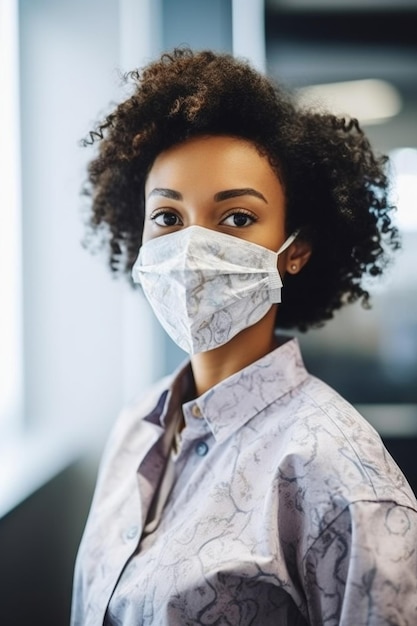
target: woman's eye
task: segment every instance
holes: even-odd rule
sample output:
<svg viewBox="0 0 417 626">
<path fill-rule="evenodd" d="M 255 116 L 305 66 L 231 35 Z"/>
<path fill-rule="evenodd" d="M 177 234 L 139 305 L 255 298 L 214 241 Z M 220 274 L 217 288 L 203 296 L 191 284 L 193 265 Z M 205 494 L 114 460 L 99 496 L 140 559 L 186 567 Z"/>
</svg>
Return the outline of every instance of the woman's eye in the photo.
<svg viewBox="0 0 417 626">
<path fill-rule="evenodd" d="M 245 212 L 239 211 L 240 212 L 235 212 L 227 216 L 222 222 L 223 225 L 231 226 L 236 227 L 244 227 L 249 226 L 256 221 L 255 217 Z"/>
<path fill-rule="evenodd" d="M 180 225 L 182 223 L 179 217 L 176 213 L 169 211 L 161 211 L 151 217 L 151 220 L 155 222 L 158 226 L 162 226 L 169 227 Z"/>
</svg>

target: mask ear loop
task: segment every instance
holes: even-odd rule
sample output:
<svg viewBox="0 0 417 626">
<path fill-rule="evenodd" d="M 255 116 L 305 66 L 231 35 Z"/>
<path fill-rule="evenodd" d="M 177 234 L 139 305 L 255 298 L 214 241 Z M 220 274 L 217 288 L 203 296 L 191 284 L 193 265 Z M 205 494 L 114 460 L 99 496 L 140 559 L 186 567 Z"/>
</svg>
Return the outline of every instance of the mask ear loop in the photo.
<svg viewBox="0 0 417 626">
<path fill-rule="evenodd" d="M 286 250 L 293 242 L 297 237 L 299 234 L 300 230 L 299 229 L 295 231 L 285 240 L 285 241 L 278 250 L 276 254 L 277 254 L 277 256 Z"/>
<path fill-rule="evenodd" d="M 276 265 L 276 272 L 269 274 L 269 298 L 271 303 L 281 303 L 281 298 L 282 280 Z M 283 252 L 291 245 L 301 231 L 297 230 L 288 237 L 275 254 L 277 261 L 279 255 Z"/>
</svg>

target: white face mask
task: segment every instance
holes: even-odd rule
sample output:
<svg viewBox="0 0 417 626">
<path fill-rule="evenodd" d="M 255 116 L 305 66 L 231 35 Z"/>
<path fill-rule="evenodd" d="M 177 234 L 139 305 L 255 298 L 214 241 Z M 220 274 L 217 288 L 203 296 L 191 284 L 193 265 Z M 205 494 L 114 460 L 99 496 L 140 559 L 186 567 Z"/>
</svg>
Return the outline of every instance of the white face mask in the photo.
<svg viewBox="0 0 417 626">
<path fill-rule="evenodd" d="M 242 239 L 198 226 L 191 226 L 176 232 L 153 239 L 143 245 L 132 270 L 133 281 L 141 285 L 146 296 L 162 326 L 170 336 L 184 351 L 193 354 L 210 350 L 226 343 L 245 328 L 255 324 L 267 314 L 273 303 L 281 302 L 282 281 L 277 268 L 277 258 L 294 240 L 298 233 L 290 236 L 276 252 Z"/>
</svg>

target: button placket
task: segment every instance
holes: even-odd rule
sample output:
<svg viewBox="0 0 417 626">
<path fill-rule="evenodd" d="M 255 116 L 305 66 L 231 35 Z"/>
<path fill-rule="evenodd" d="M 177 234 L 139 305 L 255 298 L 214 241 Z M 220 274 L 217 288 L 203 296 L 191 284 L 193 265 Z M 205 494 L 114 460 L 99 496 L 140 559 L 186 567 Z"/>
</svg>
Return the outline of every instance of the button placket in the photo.
<svg viewBox="0 0 417 626">
<path fill-rule="evenodd" d="M 125 534 L 126 539 L 131 540 L 135 539 L 136 538 L 138 534 L 138 530 L 139 530 L 137 525 L 133 525 L 129 528 L 128 528 Z"/>
<path fill-rule="evenodd" d="M 209 448 L 206 442 L 202 441 L 199 441 L 195 446 L 195 451 L 197 455 L 202 457 L 206 455 L 208 452 Z"/>
<path fill-rule="evenodd" d="M 186 427 L 182 432 L 183 439 L 182 452 L 187 455 L 191 453 L 200 457 L 204 457 L 209 452 L 209 445 L 205 441 L 210 432 L 209 427 L 205 419 L 205 416 L 199 405 L 196 401 L 192 401 L 183 407 L 184 417 L 185 417 Z"/>
<path fill-rule="evenodd" d="M 195 403 L 194 403 L 191 408 L 191 412 L 193 416 L 197 418 L 201 418 L 202 417 L 202 413 L 199 406 Z"/>
</svg>

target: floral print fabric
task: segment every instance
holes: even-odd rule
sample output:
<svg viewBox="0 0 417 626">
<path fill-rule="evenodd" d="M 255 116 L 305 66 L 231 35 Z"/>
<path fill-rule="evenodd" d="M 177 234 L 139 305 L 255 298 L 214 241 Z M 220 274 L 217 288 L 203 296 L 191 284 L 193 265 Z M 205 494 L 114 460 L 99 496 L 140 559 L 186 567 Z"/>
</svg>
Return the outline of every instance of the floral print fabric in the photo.
<svg viewBox="0 0 417 626">
<path fill-rule="evenodd" d="M 290 341 L 182 407 L 185 423 L 180 450 L 174 459 L 175 473 L 173 487 L 155 532 L 141 536 L 148 512 L 169 455 L 163 434 L 181 405 L 191 374 L 188 365 L 171 380 L 162 381 L 139 406 L 128 408 L 117 421 L 102 462 L 97 488 L 77 561 L 74 585 L 72 626 L 123 625 L 243 625 L 414 626 L 417 622 L 417 503 L 409 485 L 372 427 L 339 394 L 305 371 L 296 339 Z"/>
</svg>

